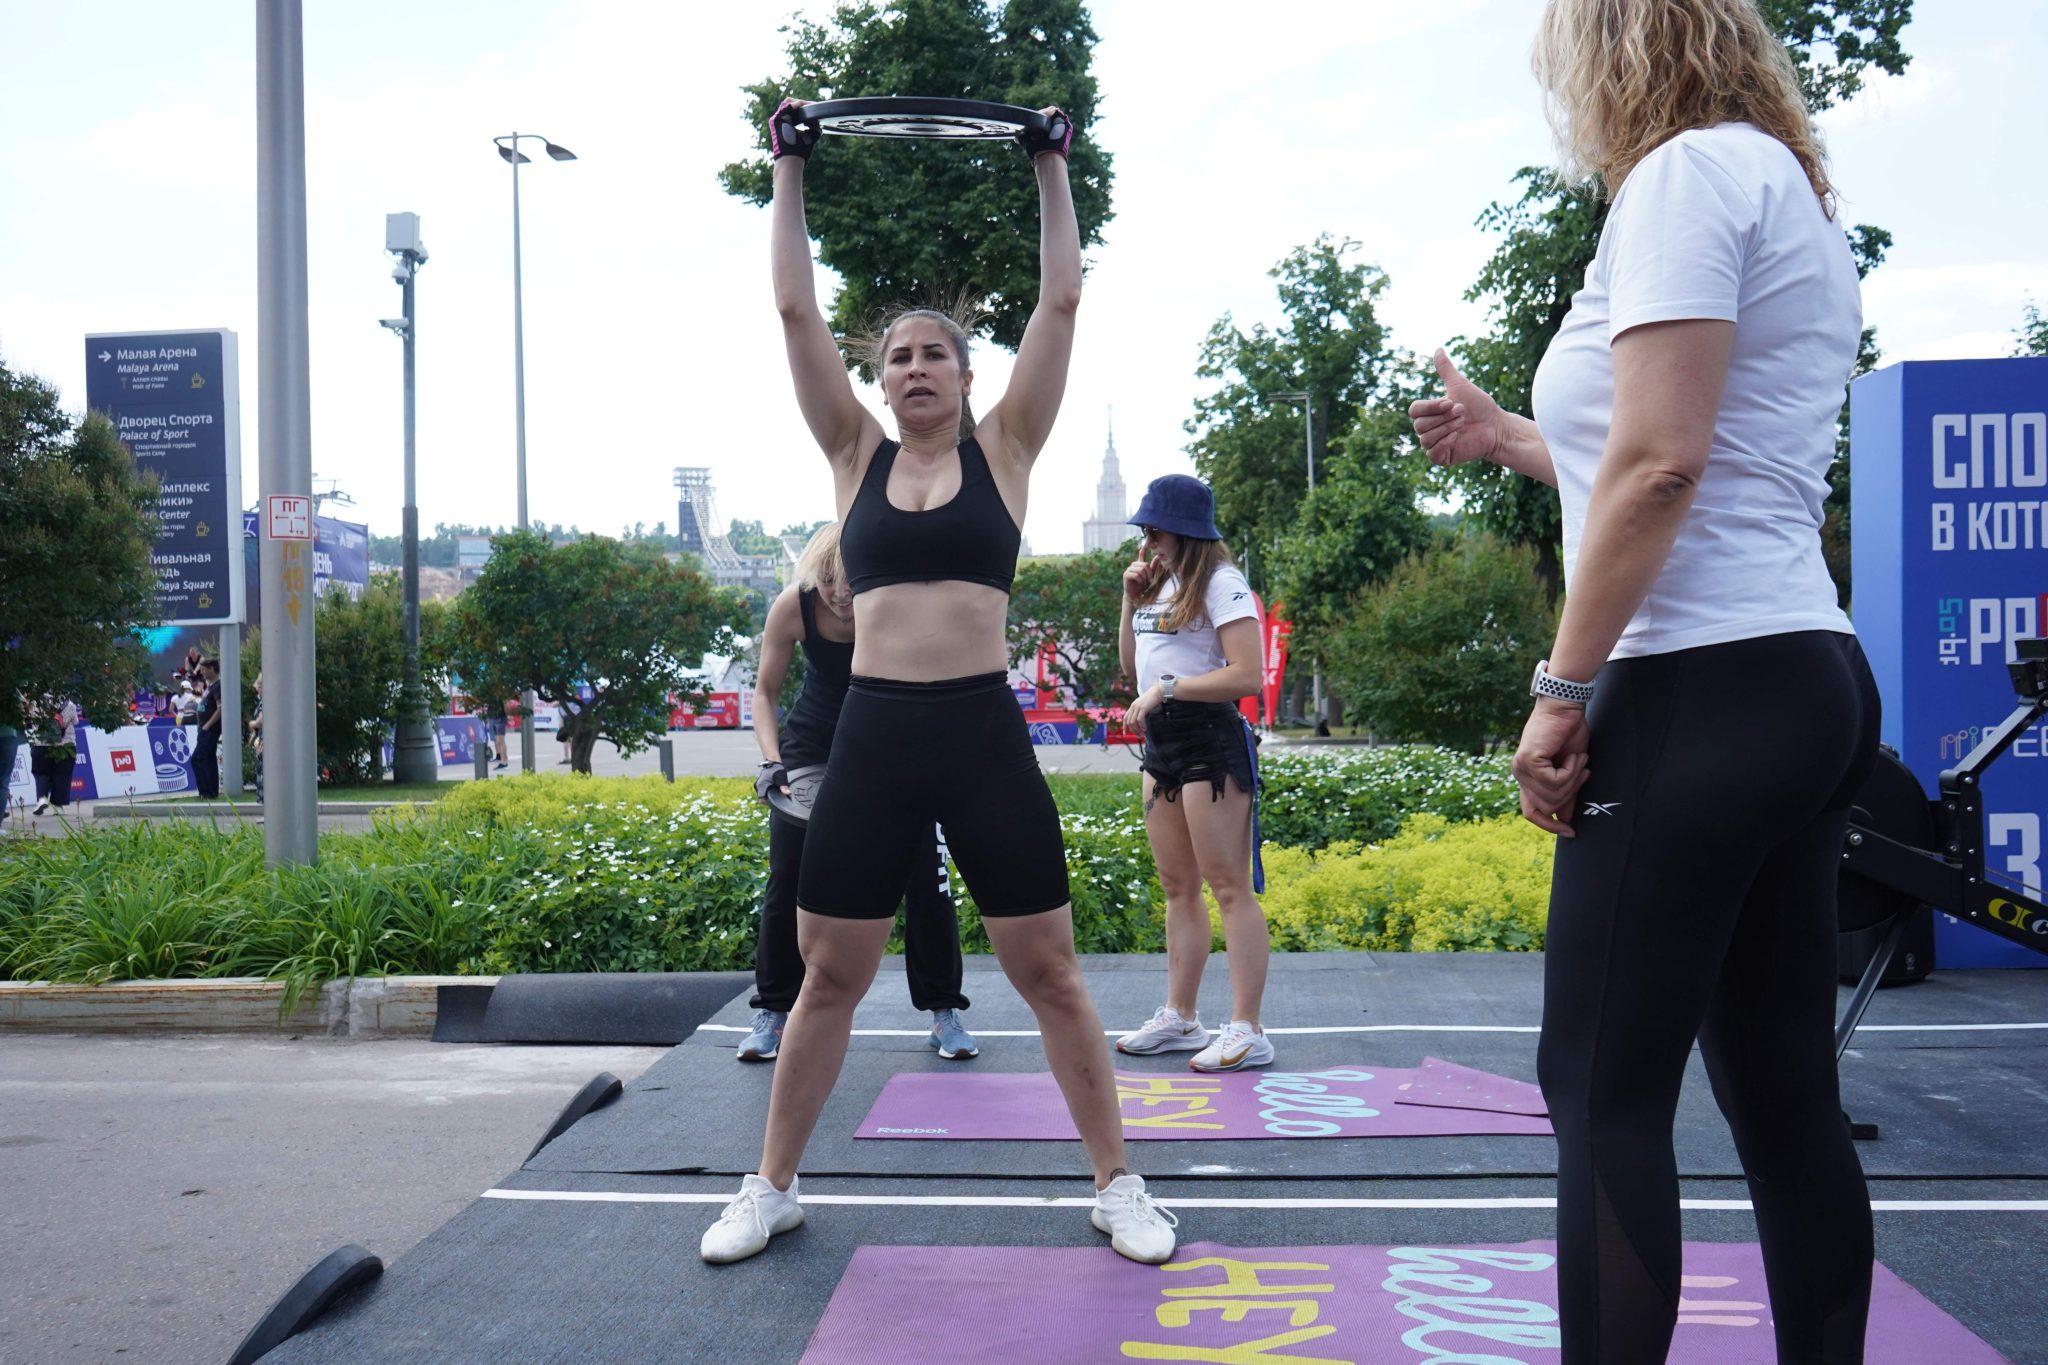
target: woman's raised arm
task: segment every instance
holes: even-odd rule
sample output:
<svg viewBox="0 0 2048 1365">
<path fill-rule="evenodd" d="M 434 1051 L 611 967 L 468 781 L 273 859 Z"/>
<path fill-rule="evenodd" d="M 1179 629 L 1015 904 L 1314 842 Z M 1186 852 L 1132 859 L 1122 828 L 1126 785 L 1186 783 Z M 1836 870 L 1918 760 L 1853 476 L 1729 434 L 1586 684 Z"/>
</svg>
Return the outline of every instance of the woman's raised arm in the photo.
<svg viewBox="0 0 2048 1365">
<path fill-rule="evenodd" d="M 800 411 L 816 442 L 837 463 L 851 464 L 862 447 L 880 439 L 880 426 L 854 393 L 842 356 L 817 303 L 802 191 L 805 162 L 819 134 L 801 123 L 801 104 L 786 100 L 771 118 L 773 193 L 771 212 L 772 276 L 776 306 L 782 321 L 786 349 Z"/>
<path fill-rule="evenodd" d="M 1041 276 L 1039 297 L 1020 344 L 1009 387 L 988 418 L 1008 454 L 1029 466 L 1048 439 L 1064 395 L 1082 286 L 1082 272 L 1077 220 L 1069 182 L 1067 152 L 1073 138 L 1073 126 L 1064 113 L 1052 107 L 1044 111 L 1054 122 L 1049 136 L 1028 142 L 1040 193 L 1041 233 Z"/>
</svg>

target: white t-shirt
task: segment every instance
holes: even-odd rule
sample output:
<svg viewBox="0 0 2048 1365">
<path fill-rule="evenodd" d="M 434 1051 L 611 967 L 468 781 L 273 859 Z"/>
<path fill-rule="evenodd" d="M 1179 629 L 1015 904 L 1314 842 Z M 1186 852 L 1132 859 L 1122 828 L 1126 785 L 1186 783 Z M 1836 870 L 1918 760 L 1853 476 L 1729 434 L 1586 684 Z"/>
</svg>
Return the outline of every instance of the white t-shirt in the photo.
<svg viewBox="0 0 2048 1365">
<path fill-rule="evenodd" d="M 1158 683 L 1166 673 L 1181 679 L 1214 671 L 1229 663 L 1218 640 L 1218 628 L 1239 619 L 1259 619 L 1259 608 L 1244 574 L 1233 565 L 1224 564 L 1211 572 L 1206 595 L 1206 611 L 1176 633 L 1161 632 L 1159 623 L 1171 609 L 1179 589 L 1178 580 L 1169 575 L 1156 600 L 1133 611 L 1133 628 L 1139 688 L 1141 692 Z"/>
<path fill-rule="evenodd" d="M 1807 629 L 1851 632 L 1822 557 L 1819 534 L 1843 391 L 1857 356 L 1862 320 L 1858 278 L 1844 232 L 1824 212 L 1796 158 L 1783 144 L 1747 123 L 1681 132 L 1638 163 L 1614 199 L 1587 279 L 1537 371 L 1532 393 L 1535 416 L 1558 475 L 1568 589 L 1573 579 L 1590 494 L 1613 419 L 1612 340 L 1631 327 L 1658 321 L 1718 318 L 1736 323 L 1731 362 L 1706 468 L 1668 561 L 1611 654 L 1618 659 Z"/>
</svg>

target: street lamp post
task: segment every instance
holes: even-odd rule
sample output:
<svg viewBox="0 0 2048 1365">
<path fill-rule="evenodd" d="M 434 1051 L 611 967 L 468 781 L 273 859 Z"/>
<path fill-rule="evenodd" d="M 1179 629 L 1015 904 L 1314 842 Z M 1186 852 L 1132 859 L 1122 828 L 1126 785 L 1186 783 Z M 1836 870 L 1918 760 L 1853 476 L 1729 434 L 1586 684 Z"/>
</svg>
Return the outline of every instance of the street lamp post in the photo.
<svg viewBox="0 0 2048 1365">
<path fill-rule="evenodd" d="M 1313 392 L 1309 390 L 1277 392 L 1267 395 L 1268 399 L 1300 406 L 1303 410 L 1305 423 L 1305 450 L 1308 493 L 1312 495 L 1315 488 L 1313 430 Z M 1319 658 L 1312 661 L 1312 707 L 1319 727 L 1324 720 L 1323 685 Z"/>
<path fill-rule="evenodd" d="M 418 516 L 416 502 L 415 345 L 416 341 L 415 276 L 429 256 L 420 239 L 418 214 L 407 213 L 387 214 L 386 251 L 397 257 L 392 274 L 402 290 L 402 318 L 380 321 L 402 338 L 404 387 L 404 504 L 402 516 L 403 668 L 393 755 L 393 779 L 399 784 L 424 784 L 438 781 L 439 752 L 430 731 L 425 694 L 420 677 Z"/>
<path fill-rule="evenodd" d="M 1304 412 L 1305 426 L 1305 448 L 1308 492 L 1313 493 L 1315 486 L 1313 435 L 1313 391 L 1288 391 L 1266 395 L 1269 399 L 1300 406 Z"/>
<path fill-rule="evenodd" d="M 528 529 L 528 509 L 524 391 L 522 274 L 518 168 L 532 160 L 519 150 L 521 140 L 539 140 L 550 158 L 557 161 L 576 160 L 575 154 L 538 134 L 516 132 L 493 139 L 500 156 L 512 167 L 513 211 L 516 475 L 518 527 L 522 530 Z M 530 688 L 521 695 L 521 770 L 530 774 L 535 770 L 535 694 Z"/>
</svg>

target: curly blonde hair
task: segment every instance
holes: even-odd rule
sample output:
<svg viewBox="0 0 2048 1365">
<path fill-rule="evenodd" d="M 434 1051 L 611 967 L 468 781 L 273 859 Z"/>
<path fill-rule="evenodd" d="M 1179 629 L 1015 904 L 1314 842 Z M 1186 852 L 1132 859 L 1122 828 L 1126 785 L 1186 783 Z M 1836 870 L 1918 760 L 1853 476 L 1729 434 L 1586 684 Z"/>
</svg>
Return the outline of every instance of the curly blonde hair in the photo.
<svg viewBox="0 0 2048 1365">
<path fill-rule="evenodd" d="M 1574 184 L 1597 176 L 1612 195 L 1647 153 L 1681 132 L 1728 122 L 1747 122 L 1780 141 L 1795 155 L 1826 212 L 1833 217 L 1835 193 L 1827 174 L 1825 156 L 1788 55 L 1751 0 L 1549 0 L 1531 58 L 1534 71 L 1547 96 L 1547 112 L 1561 155 L 1563 177 Z"/>
</svg>

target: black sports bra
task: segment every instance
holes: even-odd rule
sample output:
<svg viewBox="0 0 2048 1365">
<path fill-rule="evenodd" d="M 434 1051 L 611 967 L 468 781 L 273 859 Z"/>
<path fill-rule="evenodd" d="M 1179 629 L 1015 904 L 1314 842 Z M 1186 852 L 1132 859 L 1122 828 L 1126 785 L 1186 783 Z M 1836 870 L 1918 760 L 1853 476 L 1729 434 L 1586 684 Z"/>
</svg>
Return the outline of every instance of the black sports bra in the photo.
<svg viewBox="0 0 2048 1365">
<path fill-rule="evenodd" d="M 1011 591 L 1022 536 L 1002 498 L 981 448 L 970 435 L 960 442 L 961 487 L 955 496 L 943 504 L 917 512 L 899 509 L 888 501 L 887 486 L 899 444 L 886 438 L 879 444 L 841 529 L 841 548 L 849 589 L 855 594 L 890 584 L 923 581 L 969 581 Z"/>
</svg>

